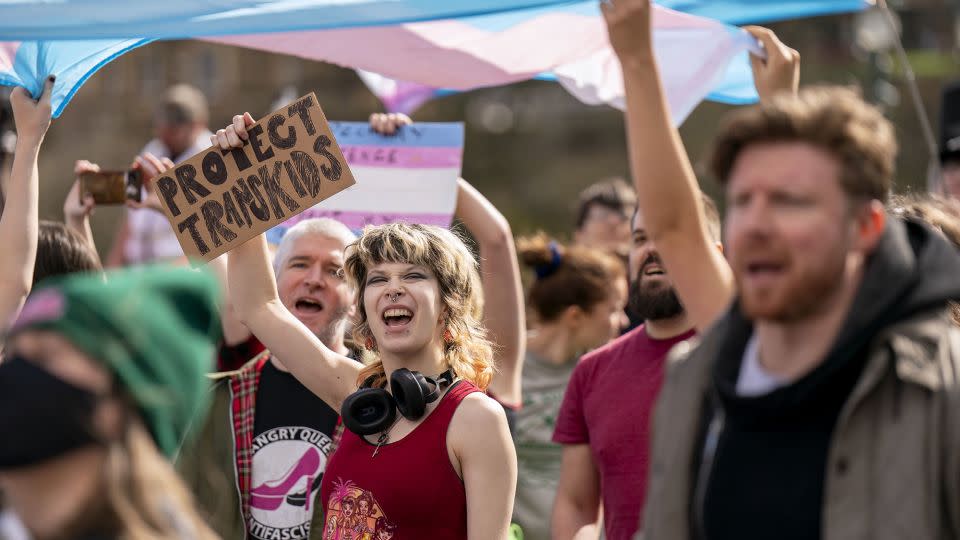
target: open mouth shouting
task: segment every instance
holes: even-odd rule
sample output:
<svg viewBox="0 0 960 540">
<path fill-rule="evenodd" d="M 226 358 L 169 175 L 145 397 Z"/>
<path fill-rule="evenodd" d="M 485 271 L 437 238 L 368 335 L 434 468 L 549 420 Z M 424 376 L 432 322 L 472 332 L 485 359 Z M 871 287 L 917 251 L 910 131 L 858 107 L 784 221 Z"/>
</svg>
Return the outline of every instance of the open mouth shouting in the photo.
<svg viewBox="0 0 960 540">
<path fill-rule="evenodd" d="M 409 308 L 402 306 L 391 306 L 382 311 L 382 319 L 388 330 L 401 330 L 406 328 L 412 321 L 414 314 Z"/>
<path fill-rule="evenodd" d="M 665 271 L 662 266 L 657 263 L 650 263 L 643 268 L 642 273 L 643 276 L 661 276 L 665 275 Z"/>
<path fill-rule="evenodd" d="M 302 315 L 307 316 L 319 314 L 325 309 L 323 302 L 317 298 L 308 296 L 298 297 L 294 304 L 295 315 L 299 316 Z"/>
<path fill-rule="evenodd" d="M 782 276 L 785 270 L 785 266 L 779 262 L 771 261 L 756 260 L 747 263 L 745 266 L 746 271 L 745 275 L 747 283 L 754 286 L 771 286 Z"/>
</svg>

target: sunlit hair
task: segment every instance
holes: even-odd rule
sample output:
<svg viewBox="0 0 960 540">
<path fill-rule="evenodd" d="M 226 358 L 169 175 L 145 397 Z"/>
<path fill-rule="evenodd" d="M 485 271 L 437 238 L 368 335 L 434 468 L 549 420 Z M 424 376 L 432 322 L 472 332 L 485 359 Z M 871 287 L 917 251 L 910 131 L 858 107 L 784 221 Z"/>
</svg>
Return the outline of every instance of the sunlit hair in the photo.
<svg viewBox="0 0 960 540">
<path fill-rule="evenodd" d="M 386 383 L 384 368 L 375 351 L 365 348 L 373 339 L 363 301 L 367 274 L 374 266 L 385 263 L 402 263 L 422 266 L 431 270 L 437 279 L 445 319 L 444 324 L 452 339 L 445 343 L 444 361 L 458 377 L 469 381 L 484 390 L 493 376 L 492 349 L 482 322 L 482 293 L 477 261 L 459 236 L 444 228 L 416 224 L 394 223 L 365 229 L 359 239 L 348 248 L 345 264 L 346 276 L 356 291 L 356 304 L 358 308 L 358 321 L 353 333 L 356 344 L 372 354 L 373 362 L 362 370 L 358 379 L 358 386 L 373 376 L 373 387 L 384 387 Z"/>
<path fill-rule="evenodd" d="M 299 222 L 285 232 L 276 250 L 273 260 L 273 266 L 276 274 L 280 273 L 284 264 L 288 258 L 295 242 L 302 237 L 308 235 L 319 235 L 340 241 L 346 246 L 356 241 L 357 237 L 346 225 L 339 221 L 329 218 L 311 218 Z"/>
<path fill-rule="evenodd" d="M 895 195 L 887 206 L 890 213 L 902 219 L 918 222 L 925 224 L 944 236 L 956 249 L 960 250 L 960 204 L 955 200 L 932 194 L 911 194 L 907 195 Z M 960 327 L 960 303 L 950 301 L 949 305 L 951 317 L 956 325 Z"/>
<path fill-rule="evenodd" d="M 44 220 L 40 220 L 39 224 L 36 260 L 33 278 L 34 287 L 46 278 L 76 273 L 102 271 L 102 267 L 95 249 L 76 233 L 61 223 Z"/>
<path fill-rule="evenodd" d="M 840 166 L 840 186 L 850 198 L 886 201 L 891 188 L 897 149 L 895 131 L 892 125 L 877 108 L 867 103 L 852 89 L 840 87 L 815 86 L 802 89 L 797 95 L 779 94 L 769 102 L 732 112 L 722 123 L 715 140 L 710 165 L 713 175 L 725 186 L 741 152 L 751 145 L 770 143 L 807 143 L 831 155 Z"/>
<path fill-rule="evenodd" d="M 530 286 L 527 303 L 539 323 L 548 323 L 558 319 L 570 306 L 577 306 L 585 313 L 589 313 L 599 304 L 609 299 L 614 293 L 617 281 L 626 279 L 626 269 L 619 259 L 603 251 L 583 246 L 563 246 L 554 242 L 543 232 L 532 236 L 518 239 L 517 250 L 521 261 L 536 272 L 536 278 Z"/>
<path fill-rule="evenodd" d="M 895 216 L 905 219 L 924 223 L 943 235 L 948 240 L 960 251 L 960 203 L 937 195 L 924 193 L 924 194 L 895 195 L 887 206 L 888 210 Z"/>
</svg>

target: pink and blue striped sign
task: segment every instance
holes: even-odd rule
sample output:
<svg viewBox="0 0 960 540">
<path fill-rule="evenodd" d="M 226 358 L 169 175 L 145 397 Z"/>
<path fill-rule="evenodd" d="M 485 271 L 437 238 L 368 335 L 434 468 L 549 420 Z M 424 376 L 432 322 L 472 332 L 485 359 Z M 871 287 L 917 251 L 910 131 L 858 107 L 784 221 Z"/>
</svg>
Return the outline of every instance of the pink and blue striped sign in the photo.
<svg viewBox="0 0 960 540">
<path fill-rule="evenodd" d="M 464 138 L 463 124 L 457 123 L 419 123 L 403 127 L 396 135 L 386 136 L 374 132 L 367 123 L 351 122 L 330 122 L 330 126 L 357 182 L 352 186 L 270 230 L 266 237 L 275 245 L 290 227 L 308 218 L 327 217 L 339 220 L 358 233 L 365 226 L 396 222 L 419 223 L 446 227 L 450 225 L 456 204 L 457 182 L 461 172 Z"/>
</svg>

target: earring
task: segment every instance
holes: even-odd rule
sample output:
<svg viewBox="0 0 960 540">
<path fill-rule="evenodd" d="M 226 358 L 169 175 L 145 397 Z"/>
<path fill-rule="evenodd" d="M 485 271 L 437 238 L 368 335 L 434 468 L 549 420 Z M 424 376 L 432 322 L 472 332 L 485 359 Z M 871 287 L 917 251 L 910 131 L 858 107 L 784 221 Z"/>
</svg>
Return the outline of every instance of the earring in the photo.
<svg viewBox="0 0 960 540">
<path fill-rule="evenodd" d="M 366 349 L 371 351 L 375 350 L 374 348 L 375 344 L 373 338 L 369 336 L 368 336 L 365 341 L 365 347 Z"/>
<path fill-rule="evenodd" d="M 444 341 L 448 344 L 452 344 L 454 341 L 453 336 L 449 328 L 447 328 L 444 332 L 443 337 Z"/>
</svg>

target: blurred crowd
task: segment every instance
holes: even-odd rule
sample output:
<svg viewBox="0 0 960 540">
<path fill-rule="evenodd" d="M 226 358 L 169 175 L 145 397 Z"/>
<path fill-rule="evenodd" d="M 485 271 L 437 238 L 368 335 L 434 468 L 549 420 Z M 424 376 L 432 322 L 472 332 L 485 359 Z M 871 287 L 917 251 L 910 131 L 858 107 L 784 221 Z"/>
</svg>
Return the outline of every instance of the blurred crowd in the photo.
<svg viewBox="0 0 960 540">
<path fill-rule="evenodd" d="M 153 188 L 153 180 L 211 145 L 225 152 L 244 146 L 254 119 L 242 111 L 223 129 L 212 129 L 204 94 L 189 85 L 174 85 L 156 107 L 153 135 L 129 166 L 144 179 L 101 262 L 89 222 L 98 205 L 80 178 L 101 171 L 97 164 L 79 158 L 61 222 L 39 220 L 38 154 L 51 121 L 51 76 L 38 100 L 16 87 L 0 112 L 0 179 L 2 183 L 0 317 L 4 322 L 0 376 L 0 540 L 190 539 L 317 540 L 492 539 L 673 539 L 960 538 L 960 83 L 943 90 L 939 193 L 893 193 L 897 128 L 853 89 L 800 84 L 800 55 L 766 28 L 748 27 L 767 55 L 751 58 L 760 104 L 734 110 L 716 129 L 708 170 L 723 188 L 722 205 L 702 192 L 670 114 L 651 44 L 649 0 L 602 3 L 610 40 L 623 68 L 630 180 L 613 178 L 584 186 L 567 234 L 515 237 L 505 216 L 467 179 L 459 179 L 453 228 L 397 222 L 356 231 L 333 219 L 307 219 L 290 228 L 274 246 L 262 234 L 204 265 L 189 262 Z M 371 114 L 370 128 L 390 138 L 413 123 L 403 114 Z"/>
</svg>

